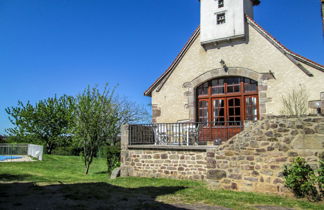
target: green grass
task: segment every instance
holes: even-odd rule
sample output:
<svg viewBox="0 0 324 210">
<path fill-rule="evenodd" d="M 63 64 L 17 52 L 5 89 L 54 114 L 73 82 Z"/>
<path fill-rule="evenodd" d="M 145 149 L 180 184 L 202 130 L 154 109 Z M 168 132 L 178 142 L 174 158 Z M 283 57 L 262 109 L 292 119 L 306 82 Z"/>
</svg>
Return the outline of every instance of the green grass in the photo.
<svg viewBox="0 0 324 210">
<path fill-rule="evenodd" d="M 10 162 L 0 163 L 0 174 L 7 174 L 8 176 L 1 179 L 0 176 L 0 181 L 9 181 L 12 179 L 9 175 L 15 176 L 22 181 L 41 182 L 76 182 L 107 181 L 107 174 L 106 159 L 95 159 L 91 166 L 89 175 L 85 176 L 84 171 L 84 166 L 81 157 L 73 156 L 67 156 L 45 155 L 43 161 L 27 162 Z M 13 176 L 13 182 L 15 179 Z"/>
<path fill-rule="evenodd" d="M 294 208 L 299 209 L 324 209 L 323 203 L 313 203 L 303 200 L 257 193 L 236 192 L 223 190 L 212 190 L 208 188 L 206 183 L 200 182 L 181 180 L 162 179 L 150 178 L 139 178 L 131 177 L 112 180 L 108 179 L 106 171 L 106 163 L 105 159 L 96 159 L 90 169 L 90 175 L 84 175 L 84 169 L 82 159 L 77 157 L 46 155 L 42 161 L 19 163 L 0 163 L 0 191 L 1 189 L 1 184 L 8 186 L 4 183 L 13 182 L 32 182 L 38 186 L 27 193 L 53 192 L 45 186 L 57 185 L 59 182 L 61 187 L 57 193 L 61 193 L 66 199 L 70 199 L 75 201 L 96 200 L 101 201 L 110 200 L 110 203 L 121 203 L 125 201 L 130 202 L 129 199 L 135 198 L 139 201 L 143 195 L 146 200 L 149 198 L 155 201 L 154 205 L 169 204 L 188 204 L 192 205 L 201 204 L 220 206 L 237 209 L 254 209 L 255 206 L 277 206 Z M 139 202 L 137 207 L 140 208 L 143 202 Z M 77 203 L 77 205 L 86 205 L 83 203 Z"/>
</svg>

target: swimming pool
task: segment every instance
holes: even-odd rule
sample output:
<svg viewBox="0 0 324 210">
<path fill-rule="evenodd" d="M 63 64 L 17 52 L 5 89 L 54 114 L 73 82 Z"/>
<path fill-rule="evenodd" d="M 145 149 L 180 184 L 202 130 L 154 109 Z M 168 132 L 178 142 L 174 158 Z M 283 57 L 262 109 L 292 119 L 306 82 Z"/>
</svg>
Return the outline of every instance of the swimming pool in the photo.
<svg viewBox="0 0 324 210">
<path fill-rule="evenodd" d="M 6 156 L 0 155 L 0 161 L 2 161 L 14 159 L 20 159 L 23 157 L 19 156 Z"/>
</svg>

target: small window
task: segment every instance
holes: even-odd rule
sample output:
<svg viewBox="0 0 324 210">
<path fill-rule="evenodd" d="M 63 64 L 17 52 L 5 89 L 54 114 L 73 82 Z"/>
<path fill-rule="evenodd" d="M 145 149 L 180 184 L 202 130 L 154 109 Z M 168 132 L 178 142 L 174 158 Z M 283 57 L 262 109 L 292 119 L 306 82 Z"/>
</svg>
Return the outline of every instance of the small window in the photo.
<svg viewBox="0 0 324 210">
<path fill-rule="evenodd" d="M 220 8 L 224 7 L 224 0 L 218 0 L 218 8 Z"/>
<path fill-rule="evenodd" d="M 221 14 L 217 14 L 217 24 L 224 24 L 225 22 L 225 13 L 219 13 Z"/>
</svg>

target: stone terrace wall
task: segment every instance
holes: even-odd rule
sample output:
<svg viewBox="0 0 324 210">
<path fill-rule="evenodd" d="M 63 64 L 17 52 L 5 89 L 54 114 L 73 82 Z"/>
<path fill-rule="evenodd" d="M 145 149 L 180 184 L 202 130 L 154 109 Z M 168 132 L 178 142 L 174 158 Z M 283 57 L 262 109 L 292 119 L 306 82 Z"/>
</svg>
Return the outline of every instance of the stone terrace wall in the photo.
<svg viewBox="0 0 324 210">
<path fill-rule="evenodd" d="M 278 193 L 286 193 L 287 191 L 283 184 L 282 173 L 284 166 L 289 163 L 297 156 L 305 157 L 308 162 L 316 168 L 319 158 L 324 156 L 324 118 L 310 117 L 298 119 L 294 118 L 286 118 L 275 117 L 262 120 L 251 125 L 241 133 L 237 135 L 225 144 L 214 150 L 207 153 L 207 178 L 213 184 L 221 188 L 245 191 L 256 191 Z"/>
<path fill-rule="evenodd" d="M 152 146 L 148 147 L 144 146 L 135 148 L 127 145 L 128 138 L 127 127 L 122 128 L 122 153 L 121 157 L 122 165 L 122 176 L 168 177 L 173 178 L 184 179 L 207 180 L 210 185 L 214 187 L 244 191 L 257 191 L 284 194 L 288 192 L 283 184 L 282 173 L 284 166 L 292 161 L 295 157 L 300 156 L 305 157 L 308 162 L 315 167 L 321 157 L 324 157 L 324 117 L 289 118 L 279 117 L 269 117 L 250 125 L 244 131 L 237 135 L 227 142 L 218 147 L 209 148 L 187 147 L 188 150 L 184 150 L 186 147 L 161 148 Z"/>
<path fill-rule="evenodd" d="M 206 178 L 206 151 L 184 151 L 154 150 L 130 149 L 125 160 L 124 165 L 126 166 L 130 166 L 131 169 L 128 173 L 133 176 L 148 177 L 162 177 L 184 179 L 189 179 L 202 180 Z"/>
</svg>

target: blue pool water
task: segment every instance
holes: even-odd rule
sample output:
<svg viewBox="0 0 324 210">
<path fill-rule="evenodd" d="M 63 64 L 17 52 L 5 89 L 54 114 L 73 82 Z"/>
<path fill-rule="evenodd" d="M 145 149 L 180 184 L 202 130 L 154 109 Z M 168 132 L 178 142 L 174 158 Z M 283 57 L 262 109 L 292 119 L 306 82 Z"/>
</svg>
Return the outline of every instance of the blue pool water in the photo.
<svg viewBox="0 0 324 210">
<path fill-rule="evenodd" d="M 4 156 L 0 155 L 0 161 L 8 160 L 13 159 L 19 159 L 23 157 L 18 156 Z"/>
</svg>

